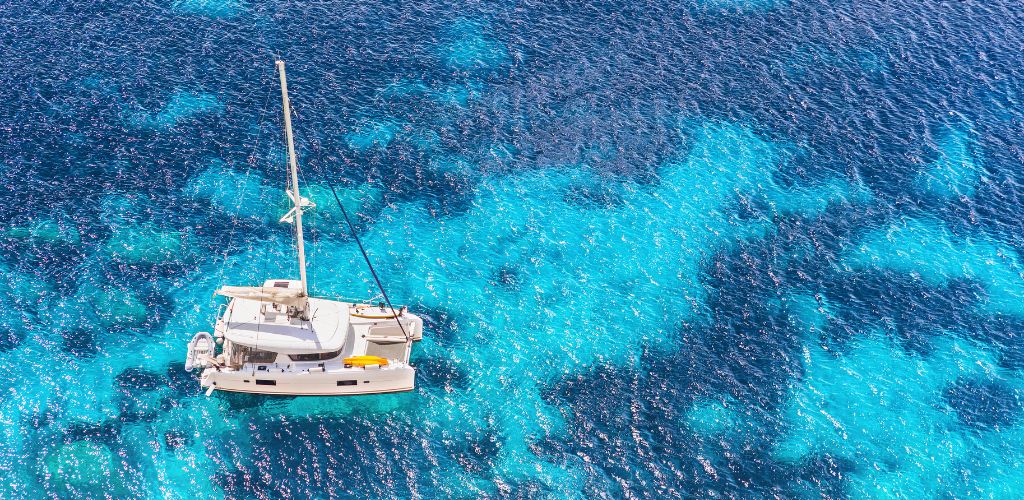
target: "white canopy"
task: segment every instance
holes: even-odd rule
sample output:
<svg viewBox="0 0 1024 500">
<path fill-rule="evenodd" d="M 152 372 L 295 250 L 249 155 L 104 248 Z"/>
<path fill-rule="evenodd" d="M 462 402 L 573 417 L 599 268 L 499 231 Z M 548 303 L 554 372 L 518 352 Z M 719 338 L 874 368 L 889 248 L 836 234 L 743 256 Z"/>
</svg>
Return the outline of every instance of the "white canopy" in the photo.
<svg viewBox="0 0 1024 500">
<path fill-rule="evenodd" d="M 251 287 L 229 286 L 223 286 L 215 293 L 228 297 L 237 298 L 262 302 L 267 302 L 297 307 L 304 307 L 306 298 L 302 293 L 302 289 L 269 286 Z"/>
</svg>

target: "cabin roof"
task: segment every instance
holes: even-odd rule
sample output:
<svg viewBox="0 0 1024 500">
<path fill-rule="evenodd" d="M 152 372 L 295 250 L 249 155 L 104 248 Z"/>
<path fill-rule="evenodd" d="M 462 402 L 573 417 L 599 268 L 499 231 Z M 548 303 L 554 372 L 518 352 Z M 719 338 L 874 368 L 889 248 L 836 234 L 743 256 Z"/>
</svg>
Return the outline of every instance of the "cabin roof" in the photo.
<svg viewBox="0 0 1024 500">
<path fill-rule="evenodd" d="M 262 350 L 291 354 L 337 351 L 345 345 L 349 330 L 349 316 L 347 312 L 349 303 L 313 298 L 308 299 L 310 321 L 293 317 L 289 319 L 284 305 L 239 298 L 235 298 L 230 303 L 223 317 L 224 336 L 228 341 Z"/>
</svg>

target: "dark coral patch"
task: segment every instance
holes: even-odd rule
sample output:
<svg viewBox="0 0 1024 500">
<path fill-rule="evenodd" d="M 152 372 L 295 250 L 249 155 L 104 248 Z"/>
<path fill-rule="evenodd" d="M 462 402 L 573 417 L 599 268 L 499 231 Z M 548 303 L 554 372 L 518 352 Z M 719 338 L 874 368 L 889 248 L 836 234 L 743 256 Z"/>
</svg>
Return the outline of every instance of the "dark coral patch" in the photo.
<svg viewBox="0 0 1024 500">
<path fill-rule="evenodd" d="M 506 290 L 518 290 L 523 280 L 521 276 L 521 271 L 519 267 L 514 265 L 503 265 L 496 270 L 492 279 L 491 283 L 500 287 Z"/>
<path fill-rule="evenodd" d="M 70 425 L 63 434 L 63 443 L 69 443 L 82 440 L 103 443 L 110 443 L 116 441 L 120 438 L 120 422 L 113 420 L 108 420 L 101 423 L 81 422 L 77 422 Z"/>
<path fill-rule="evenodd" d="M 175 394 L 182 395 L 194 394 L 201 391 L 197 375 L 196 374 L 185 371 L 183 363 L 171 363 L 165 371 L 165 376 L 168 384 Z"/>
<path fill-rule="evenodd" d="M 122 389 L 126 389 L 147 391 L 151 391 L 163 386 L 168 385 L 166 380 L 158 374 L 142 368 L 133 367 L 125 370 L 118 375 L 115 379 L 117 386 Z"/>
<path fill-rule="evenodd" d="M 464 371 L 458 367 L 455 363 L 445 359 L 433 358 L 429 358 L 423 361 L 416 362 L 416 367 L 418 371 L 418 383 L 422 386 L 432 388 L 444 388 L 445 390 L 464 389 L 468 383 L 468 378 Z"/>
<path fill-rule="evenodd" d="M 453 454 L 457 463 L 469 472 L 478 473 L 484 472 L 492 468 L 494 464 L 494 460 L 497 456 L 502 446 L 502 440 L 498 435 L 492 432 L 488 432 L 481 436 L 475 436 L 468 439 L 455 449 Z"/>
<path fill-rule="evenodd" d="M 25 335 L 23 331 L 19 329 L 8 328 L 0 329 L 0 352 L 8 352 L 18 347 L 23 342 Z"/>
<path fill-rule="evenodd" d="M 457 341 L 461 329 L 459 321 L 453 312 L 440 308 L 414 308 L 418 315 L 424 319 L 424 336 L 430 338 L 436 342 L 443 345 L 449 345 Z"/>
<path fill-rule="evenodd" d="M 946 389 L 944 396 L 949 405 L 955 409 L 961 422 L 968 426 L 976 428 L 986 428 L 1003 427 L 1011 425 L 1018 421 L 1022 408 L 1021 395 L 1019 391 L 998 381 L 988 380 L 967 380 L 961 379 Z"/>
<path fill-rule="evenodd" d="M 83 329 L 75 329 L 62 332 L 62 343 L 61 348 L 63 351 L 78 357 L 86 358 L 94 356 L 99 350 L 95 334 L 91 331 Z"/>
<path fill-rule="evenodd" d="M 173 430 L 165 432 L 164 439 L 165 445 L 167 449 L 173 449 L 191 445 L 193 442 L 192 436 L 182 431 Z"/>
</svg>

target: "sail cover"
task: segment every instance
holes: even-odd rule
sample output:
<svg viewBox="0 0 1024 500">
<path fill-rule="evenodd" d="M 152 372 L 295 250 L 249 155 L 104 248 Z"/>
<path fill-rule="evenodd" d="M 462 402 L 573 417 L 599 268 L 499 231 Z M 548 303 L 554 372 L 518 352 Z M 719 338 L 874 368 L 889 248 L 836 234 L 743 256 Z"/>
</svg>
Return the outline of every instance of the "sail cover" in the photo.
<svg viewBox="0 0 1024 500">
<path fill-rule="evenodd" d="M 258 287 L 223 286 L 215 293 L 228 297 L 237 298 L 262 302 L 270 302 L 288 306 L 303 307 L 306 299 L 301 289 L 262 286 Z"/>
</svg>

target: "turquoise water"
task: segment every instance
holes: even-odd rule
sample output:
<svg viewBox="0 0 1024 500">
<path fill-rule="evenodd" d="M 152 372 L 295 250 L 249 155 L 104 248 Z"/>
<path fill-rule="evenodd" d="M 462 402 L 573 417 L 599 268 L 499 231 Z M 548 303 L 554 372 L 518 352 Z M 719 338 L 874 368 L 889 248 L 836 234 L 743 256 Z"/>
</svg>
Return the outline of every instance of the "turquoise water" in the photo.
<svg viewBox="0 0 1024 500">
<path fill-rule="evenodd" d="M 594 5 L 323 3 L 183 0 L 134 5 L 103 2 L 66 8 L 19 1 L 0 6 L 10 24 L 0 54 L 20 71 L 2 72 L 0 132 L 7 140 L 0 245 L 0 406 L 2 497 L 545 497 L 1015 497 L 1021 489 L 1023 354 L 1016 341 L 1024 321 L 1021 221 L 1021 20 L 1011 3 L 734 1 Z M 186 341 L 214 321 L 217 287 L 295 275 L 293 237 L 277 219 L 288 209 L 275 55 L 287 60 L 304 194 L 316 204 L 307 221 L 311 286 L 320 295 L 374 299 L 377 291 L 328 188 L 334 184 L 392 298 L 425 317 L 426 333 L 414 350 L 418 389 L 405 394 L 344 398 L 205 396 L 183 365 Z"/>
</svg>

